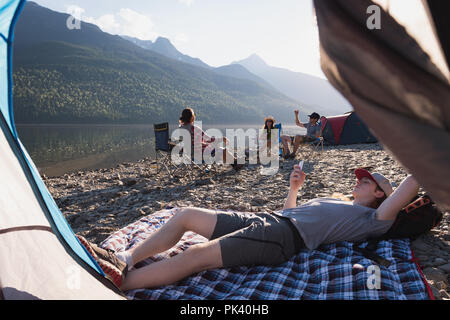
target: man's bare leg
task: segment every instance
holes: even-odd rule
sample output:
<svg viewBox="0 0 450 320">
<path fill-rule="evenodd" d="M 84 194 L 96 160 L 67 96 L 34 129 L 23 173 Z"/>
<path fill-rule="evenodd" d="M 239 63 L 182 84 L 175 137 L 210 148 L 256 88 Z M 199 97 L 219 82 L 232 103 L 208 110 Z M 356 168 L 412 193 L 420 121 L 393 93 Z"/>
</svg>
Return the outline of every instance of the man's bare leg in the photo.
<svg viewBox="0 0 450 320">
<path fill-rule="evenodd" d="M 121 287 L 123 291 L 141 288 L 151 288 L 171 284 L 188 276 L 201 271 L 214 268 L 218 268 L 223 266 L 220 246 L 217 239 L 192 246 L 185 251 L 171 258 L 162 260 L 141 268 L 130 271 L 125 278 Z"/>
<path fill-rule="evenodd" d="M 290 141 L 291 140 L 290 137 L 286 136 L 281 136 L 281 139 L 283 147 L 283 156 L 284 156 L 290 153 L 289 145 L 288 144 Z"/>
<path fill-rule="evenodd" d="M 192 246 L 184 252 L 177 255 L 171 258 L 153 263 L 145 267 L 129 271 L 123 282 L 121 289 L 124 290 L 147 287 L 153 287 L 172 283 L 194 273 L 211 268 L 222 267 L 222 261 L 220 247 L 217 240 L 204 243 Z M 132 257 L 134 264 L 156 254 L 167 250 L 174 246 L 181 238 L 186 231 L 193 231 L 209 239 L 212 235 L 217 221 L 217 217 L 215 211 L 201 208 L 183 208 L 171 218 L 167 222 L 165 225 L 156 231 L 147 239 L 136 247 L 129 251 Z"/>
<path fill-rule="evenodd" d="M 191 208 L 183 208 L 172 217 L 159 229 L 154 232 L 147 239 L 137 246 L 129 251 L 135 264 L 149 257 L 167 250 L 174 246 L 181 238 L 186 231 L 192 231 L 208 239 L 210 238 L 214 230 L 217 221 L 217 217 L 215 211 L 201 208 Z"/>
<path fill-rule="evenodd" d="M 295 135 L 294 142 L 293 152 L 291 152 L 295 155 L 301 143 L 302 144 L 304 140 L 304 137 L 302 136 L 297 135 L 296 137 Z"/>
</svg>

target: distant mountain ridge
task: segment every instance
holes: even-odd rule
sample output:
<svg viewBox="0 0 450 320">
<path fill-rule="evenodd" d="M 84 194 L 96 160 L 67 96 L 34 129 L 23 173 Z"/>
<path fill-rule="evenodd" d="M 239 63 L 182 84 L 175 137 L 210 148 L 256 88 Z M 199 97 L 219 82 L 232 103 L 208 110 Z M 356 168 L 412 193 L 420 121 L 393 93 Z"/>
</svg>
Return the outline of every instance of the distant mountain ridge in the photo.
<svg viewBox="0 0 450 320">
<path fill-rule="evenodd" d="M 173 59 L 212 70 L 220 74 L 241 79 L 245 79 L 254 81 L 266 86 L 268 86 L 274 89 L 268 82 L 261 78 L 250 72 L 243 66 L 239 64 L 231 64 L 215 68 L 205 63 L 198 58 L 193 58 L 178 51 L 168 38 L 159 37 L 153 42 L 150 40 L 141 40 L 135 37 L 121 36 L 123 38 L 147 50 L 151 50 Z"/>
<path fill-rule="evenodd" d="M 261 78 L 250 72 L 244 67 L 242 65 L 236 64 L 234 65 L 228 65 L 215 68 L 214 71 L 223 75 L 224 75 L 241 79 L 247 79 L 268 87 L 273 88 L 268 82 Z"/>
<path fill-rule="evenodd" d="M 266 115 L 273 114 L 281 121 L 292 118 L 292 111 L 297 102 L 281 93 L 250 78 L 255 76 L 247 74 L 247 79 L 228 76 L 214 70 L 189 64 L 140 47 L 121 37 L 103 32 L 93 24 L 81 22 L 81 29 L 69 30 L 66 26 L 67 14 L 57 12 L 27 1 L 16 25 L 14 48 L 14 95 L 15 121 L 25 123 L 155 123 L 161 121 L 176 122 L 182 109 L 188 106 L 195 108 L 199 120 L 211 123 L 260 123 Z M 166 41 L 160 40 L 158 47 L 170 49 Z"/>
<path fill-rule="evenodd" d="M 150 40 L 141 40 L 137 38 L 123 35 L 121 37 L 137 45 L 142 48 L 154 51 L 163 55 L 170 58 L 183 62 L 202 67 L 209 69 L 213 68 L 197 58 L 193 58 L 178 51 L 172 44 L 169 39 L 163 37 L 159 37 L 153 42 Z"/>
<path fill-rule="evenodd" d="M 304 103 L 308 105 L 308 109 L 311 107 L 321 114 L 330 116 L 344 113 L 352 110 L 350 103 L 326 80 L 310 75 L 268 65 L 264 60 L 257 55 L 253 54 L 247 58 L 239 61 L 234 62 L 231 64 L 239 64 L 243 66 L 248 70 L 271 84 L 274 88 L 286 95 L 296 100 Z"/>
</svg>

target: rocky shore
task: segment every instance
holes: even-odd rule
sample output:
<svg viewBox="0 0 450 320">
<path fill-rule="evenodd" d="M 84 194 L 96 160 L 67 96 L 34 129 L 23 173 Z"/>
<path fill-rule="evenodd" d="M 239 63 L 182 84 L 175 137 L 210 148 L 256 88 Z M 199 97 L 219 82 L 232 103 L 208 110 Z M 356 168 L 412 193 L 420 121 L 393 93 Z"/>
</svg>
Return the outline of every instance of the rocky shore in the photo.
<svg viewBox="0 0 450 320">
<path fill-rule="evenodd" d="M 262 165 L 249 165 L 236 173 L 227 165 L 215 165 L 216 171 L 212 170 L 207 173 L 193 169 L 193 177 L 189 177 L 185 174 L 178 175 L 173 179 L 169 179 L 164 169 L 158 174 L 154 159 L 146 158 L 134 163 L 122 163 L 113 168 L 78 172 L 58 177 L 49 178 L 44 176 L 44 181 L 75 233 L 79 233 L 91 241 L 99 243 L 112 233 L 146 215 L 151 214 L 168 206 L 189 206 L 246 211 L 274 211 L 282 208 L 289 189 L 289 178 L 293 165 L 303 157 L 299 153 L 296 160 L 280 160 L 278 171 L 273 175 L 265 175 L 261 173 Z M 355 182 L 354 169 L 361 167 L 382 173 L 396 186 L 406 177 L 407 173 L 398 163 L 393 156 L 378 144 L 324 147 L 324 151 L 316 158 L 304 163 L 304 171 L 308 174 L 305 183 L 298 196 L 298 204 L 316 197 L 343 195 L 350 197 Z M 425 276 L 434 294 L 437 299 L 450 299 L 450 237 L 449 230 L 450 212 L 445 212 L 443 222 L 436 228 L 412 243 L 413 249 Z"/>
</svg>

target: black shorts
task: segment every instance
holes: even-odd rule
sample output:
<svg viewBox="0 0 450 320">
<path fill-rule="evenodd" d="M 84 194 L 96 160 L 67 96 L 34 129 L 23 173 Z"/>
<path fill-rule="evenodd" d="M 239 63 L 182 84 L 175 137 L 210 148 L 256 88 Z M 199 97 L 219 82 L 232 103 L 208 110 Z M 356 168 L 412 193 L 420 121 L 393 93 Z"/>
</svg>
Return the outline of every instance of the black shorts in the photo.
<svg viewBox="0 0 450 320">
<path fill-rule="evenodd" d="M 317 140 L 317 138 L 315 137 L 303 136 L 303 141 L 306 142 L 312 142 Z"/>
<path fill-rule="evenodd" d="M 303 138 L 303 142 L 312 142 L 317 140 L 317 138 L 310 137 L 306 136 L 302 136 L 298 135 L 300 136 L 286 136 L 289 137 L 291 139 L 291 143 L 294 144 L 295 137 L 301 137 Z"/>
<path fill-rule="evenodd" d="M 318 139 L 314 137 L 310 137 L 305 135 L 298 135 L 303 138 L 303 142 L 312 142 L 317 140 Z M 290 136 L 291 140 L 292 145 L 294 142 L 294 140 L 296 136 Z"/>
<path fill-rule="evenodd" d="M 261 265 L 278 265 L 288 260 L 306 246 L 305 245 L 300 235 L 291 221 L 287 218 L 272 214 L 266 213 L 254 213 L 231 212 L 217 211 L 217 223 L 210 240 L 219 239 L 222 257 L 222 262 L 224 267 Z"/>
</svg>

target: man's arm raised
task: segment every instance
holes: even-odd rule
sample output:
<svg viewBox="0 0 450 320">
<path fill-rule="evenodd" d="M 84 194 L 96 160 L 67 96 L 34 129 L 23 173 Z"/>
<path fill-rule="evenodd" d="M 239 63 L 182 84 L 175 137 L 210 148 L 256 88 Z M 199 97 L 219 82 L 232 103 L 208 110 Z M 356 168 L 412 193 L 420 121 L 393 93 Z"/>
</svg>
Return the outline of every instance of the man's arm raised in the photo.
<svg viewBox="0 0 450 320">
<path fill-rule="evenodd" d="M 305 126 L 300 122 L 298 117 L 299 111 L 300 110 L 296 110 L 294 111 L 295 115 L 295 119 L 296 125 L 304 128 Z"/>
<path fill-rule="evenodd" d="M 388 198 L 385 200 L 383 202 L 376 211 L 376 219 L 381 220 L 395 220 L 399 211 L 409 203 L 417 194 L 419 190 L 419 184 L 412 175 L 408 175 Z"/>
<path fill-rule="evenodd" d="M 297 195 L 299 190 L 303 184 L 306 176 L 306 174 L 301 170 L 299 165 L 294 165 L 294 169 L 290 176 L 290 187 L 289 192 L 284 205 L 283 210 L 286 209 L 293 208 L 297 206 L 296 201 L 297 203 Z"/>
</svg>

